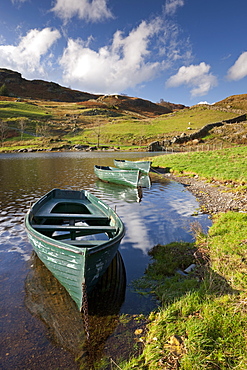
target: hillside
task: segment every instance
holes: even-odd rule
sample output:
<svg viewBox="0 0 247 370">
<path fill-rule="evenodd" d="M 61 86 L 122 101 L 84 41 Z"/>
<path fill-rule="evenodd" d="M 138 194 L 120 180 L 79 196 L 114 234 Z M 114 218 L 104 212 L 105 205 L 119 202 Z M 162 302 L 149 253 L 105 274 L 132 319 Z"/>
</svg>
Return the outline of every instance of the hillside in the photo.
<svg viewBox="0 0 247 370">
<path fill-rule="evenodd" d="M 49 82 L 41 80 L 32 80 L 32 81 L 24 79 L 20 73 L 18 72 L 2 68 L 0 70 L 0 86 L 4 84 L 6 85 L 9 95 L 14 97 L 34 99 L 41 99 L 57 101 L 71 102 L 82 101 L 97 98 L 98 96 L 96 95 L 70 89 L 59 85 L 53 82 Z"/>
<path fill-rule="evenodd" d="M 23 79 L 20 73 L 0 68 L 0 87 L 5 85 L 9 96 L 0 96 L 1 150 L 17 150 L 21 148 L 38 149 L 58 149 L 79 147 L 93 147 L 97 146 L 133 150 L 147 150 L 147 147 L 154 150 L 160 150 L 168 147 L 177 150 L 188 150 L 189 145 L 194 150 L 203 150 L 206 144 L 223 147 L 223 146 L 247 145 L 247 125 L 246 121 L 247 103 L 247 94 L 231 96 L 213 105 L 198 105 L 191 107 L 161 101 L 156 104 L 144 99 L 122 95 L 96 95 L 69 89 L 54 83 L 38 80 L 31 81 Z"/>
<path fill-rule="evenodd" d="M 247 94 L 243 94 L 239 95 L 234 95 L 229 97 L 214 104 L 214 106 L 224 108 L 229 110 L 230 108 L 231 110 L 234 109 L 241 110 L 245 112 L 247 112 Z"/>
<path fill-rule="evenodd" d="M 167 106 L 163 106 L 144 99 L 137 98 L 120 95 L 112 96 L 99 95 L 83 92 L 60 86 L 59 84 L 53 82 L 49 82 L 41 80 L 27 80 L 23 78 L 19 72 L 17 72 L 2 68 L 0 71 L 0 86 L 5 85 L 7 89 L 9 96 L 25 99 L 43 100 L 61 102 L 82 102 L 92 108 L 93 107 L 106 108 L 111 107 L 140 114 L 146 116 L 154 116 L 169 113 L 174 109 L 176 109 L 176 104 L 172 104 L 172 108 Z M 178 105 L 178 110 L 185 106 Z"/>
</svg>

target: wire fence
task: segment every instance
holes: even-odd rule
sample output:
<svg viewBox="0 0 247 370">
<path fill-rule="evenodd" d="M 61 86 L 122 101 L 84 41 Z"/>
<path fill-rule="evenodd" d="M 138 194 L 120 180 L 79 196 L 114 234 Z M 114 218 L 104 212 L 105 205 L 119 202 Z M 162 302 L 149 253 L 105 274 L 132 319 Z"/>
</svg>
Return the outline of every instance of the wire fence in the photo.
<svg viewBox="0 0 247 370">
<path fill-rule="evenodd" d="M 180 152 L 202 152 L 208 151 L 219 150 L 225 148 L 229 148 L 233 147 L 233 145 L 222 143 L 218 143 L 216 144 L 203 144 L 179 146 L 171 146 L 163 148 L 163 150 L 162 151 L 167 153 Z"/>
</svg>

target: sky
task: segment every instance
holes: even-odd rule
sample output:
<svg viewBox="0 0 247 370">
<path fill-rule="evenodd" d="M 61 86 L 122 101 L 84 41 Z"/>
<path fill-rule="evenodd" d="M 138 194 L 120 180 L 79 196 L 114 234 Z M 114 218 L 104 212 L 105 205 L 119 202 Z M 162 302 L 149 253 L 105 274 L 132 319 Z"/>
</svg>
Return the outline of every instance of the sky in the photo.
<svg viewBox="0 0 247 370">
<path fill-rule="evenodd" d="M 232 95 L 247 93 L 247 29 L 246 24 L 247 0 L 0 0 L 0 68 L 7 68 L 21 73 L 23 78 L 30 80 L 39 79 L 55 82 L 63 86 L 82 91 L 99 94 L 123 94 L 149 100 L 156 103 L 161 100 L 189 106 L 203 102 L 212 104 Z"/>
</svg>

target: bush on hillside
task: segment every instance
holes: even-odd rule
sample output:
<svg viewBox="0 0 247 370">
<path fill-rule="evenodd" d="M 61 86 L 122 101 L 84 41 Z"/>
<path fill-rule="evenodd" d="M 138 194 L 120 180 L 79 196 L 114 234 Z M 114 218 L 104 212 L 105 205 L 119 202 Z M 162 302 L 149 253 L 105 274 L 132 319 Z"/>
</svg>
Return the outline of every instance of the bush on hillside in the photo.
<svg viewBox="0 0 247 370">
<path fill-rule="evenodd" d="M 0 88 L 0 96 L 9 96 L 8 90 L 5 84 L 3 84 Z"/>
</svg>

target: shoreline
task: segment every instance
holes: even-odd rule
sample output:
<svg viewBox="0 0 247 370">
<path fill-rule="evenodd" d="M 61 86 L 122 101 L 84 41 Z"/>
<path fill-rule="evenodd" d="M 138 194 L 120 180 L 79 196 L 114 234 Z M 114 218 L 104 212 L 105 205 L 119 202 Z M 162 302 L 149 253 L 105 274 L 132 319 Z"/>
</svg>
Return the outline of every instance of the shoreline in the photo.
<svg viewBox="0 0 247 370">
<path fill-rule="evenodd" d="M 247 191 L 241 191 L 237 190 L 238 185 L 231 183 L 231 181 L 227 181 L 223 183 L 215 180 L 210 183 L 197 177 L 176 176 L 170 173 L 165 172 L 165 169 L 161 168 L 154 168 L 154 172 L 157 173 L 167 179 L 169 179 L 180 183 L 195 196 L 199 203 L 201 212 L 213 215 L 222 212 L 234 211 L 235 212 L 247 212 Z M 232 188 L 229 187 L 230 183 L 232 186 Z"/>
</svg>

